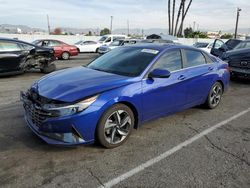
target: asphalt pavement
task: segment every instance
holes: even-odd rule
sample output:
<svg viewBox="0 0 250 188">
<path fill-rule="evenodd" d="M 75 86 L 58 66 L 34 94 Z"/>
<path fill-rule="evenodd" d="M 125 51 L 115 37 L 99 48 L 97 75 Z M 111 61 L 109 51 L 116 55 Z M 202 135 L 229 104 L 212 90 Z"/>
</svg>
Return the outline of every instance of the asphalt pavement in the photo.
<svg viewBox="0 0 250 188">
<path fill-rule="evenodd" d="M 19 98 L 19 91 L 27 89 L 33 81 L 44 75 L 36 71 L 10 77 L 0 78 L 0 181 L 0 187 L 101 187 L 109 185 L 116 187 L 232 187 L 250 187 L 250 81 L 241 79 L 231 82 L 229 90 L 224 94 L 221 105 L 212 111 L 199 107 L 192 108 L 176 114 L 149 122 L 133 132 L 131 136 L 125 144 L 115 149 L 105 149 L 96 144 L 69 148 L 52 146 L 45 143 L 32 133 L 26 125 L 23 118 L 23 110 Z M 76 66 L 85 65 L 98 56 L 94 54 L 79 54 L 81 55 L 68 61 L 56 61 L 57 69 L 62 69 Z M 212 132 L 207 131 L 215 127 Z"/>
</svg>

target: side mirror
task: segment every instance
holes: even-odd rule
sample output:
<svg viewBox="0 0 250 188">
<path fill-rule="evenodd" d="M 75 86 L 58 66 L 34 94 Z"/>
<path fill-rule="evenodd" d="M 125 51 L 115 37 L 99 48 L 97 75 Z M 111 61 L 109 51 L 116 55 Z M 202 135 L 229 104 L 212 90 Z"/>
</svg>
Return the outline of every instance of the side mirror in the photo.
<svg viewBox="0 0 250 188">
<path fill-rule="evenodd" d="M 171 75 L 170 71 L 163 69 L 155 69 L 151 71 L 148 76 L 150 78 L 169 78 Z"/>
<path fill-rule="evenodd" d="M 35 55 L 36 53 L 36 49 L 34 48 L 30 50 L 30 55 Z"/>
</svg>

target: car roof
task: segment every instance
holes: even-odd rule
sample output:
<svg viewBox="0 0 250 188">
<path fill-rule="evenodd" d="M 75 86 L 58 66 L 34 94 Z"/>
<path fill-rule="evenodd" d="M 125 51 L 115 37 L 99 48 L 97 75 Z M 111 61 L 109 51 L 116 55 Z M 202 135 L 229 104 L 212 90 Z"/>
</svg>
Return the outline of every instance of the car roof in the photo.
<svg viewBox="0 0 250 188">
<path fill-rule="evenodd" d="M 34 46 L 36 45 L 20 40 L 16 39 L 6 38 L 0 37 L 0 41 L 5 41 L 12 42 L 23 43 L 29 45 Z"/>
<path fill-rule="evenodd" d="M 202 51 L 194 47 L 190 46 L 183 45 L 179 44 L 171 43 L 166 44 L 158 43 L 139 43 L 137 44 L 133 44 L 135 45 L 127 46 L 133 48 L 133 47 L 148 48 L 155 50 L 160 51 L 160 52 L 165 50 L 168 49 L 189 49 L 191 50 Z"/>
</svg>

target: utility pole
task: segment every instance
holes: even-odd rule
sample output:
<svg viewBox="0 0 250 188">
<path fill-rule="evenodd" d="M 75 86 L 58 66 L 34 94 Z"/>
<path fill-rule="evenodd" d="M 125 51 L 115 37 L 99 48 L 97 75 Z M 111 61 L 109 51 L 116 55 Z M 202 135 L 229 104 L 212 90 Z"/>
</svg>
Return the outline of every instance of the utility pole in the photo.
<svg viewBox="0 0 250 188">
<path fill-rule="evenodd" d="M 49 15 L 47 13 L 47 20 L 48 30 L 48 34 L 50 34 L 51 33 L 50 28 Z"/>
<path fill-rule="evenodd" d="M 129 36 L 130 33 L 129 20 L 127 20 L 127 35 Z"/>
<path fill-rule="evenodd" d="M 110 34 L 112 34 L 112 30 L 113 22 L 113 16 L 111 16 L 111 20 L 110 29 Z"/>
<path fill-rule="evenodd" d="M 234 38 L 236 39 L 237 38 L 238 24 L 240 13 L 240 11 L 243 9 L 237 8 L 237 13 L 236 20 L 235 33 Z"/>
</svg>

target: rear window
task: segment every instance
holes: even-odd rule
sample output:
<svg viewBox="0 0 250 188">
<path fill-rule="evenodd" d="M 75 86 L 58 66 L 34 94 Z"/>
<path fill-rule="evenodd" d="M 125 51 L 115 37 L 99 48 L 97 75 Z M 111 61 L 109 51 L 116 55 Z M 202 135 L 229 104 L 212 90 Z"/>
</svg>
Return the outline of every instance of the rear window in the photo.
<svg viewBox="0 0 250 188">
<path fill-rule="evenodd" d="M 184 66 L 185 68 L 197 66 L 201 65 L 206 64 L 206 60 L 204 56 L 201 52 L 192 50 L 184 50 L 185 55 L 187 60 L 186 64 Z"/>
</svg>

